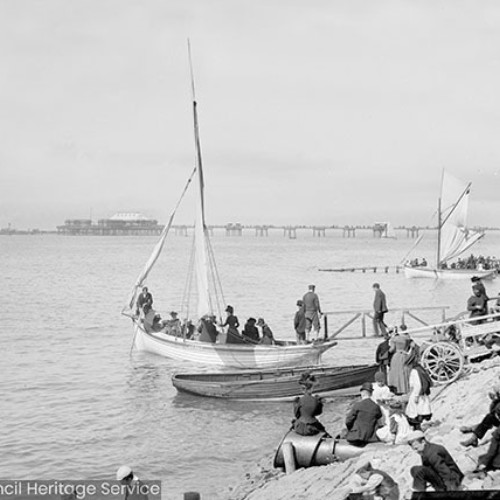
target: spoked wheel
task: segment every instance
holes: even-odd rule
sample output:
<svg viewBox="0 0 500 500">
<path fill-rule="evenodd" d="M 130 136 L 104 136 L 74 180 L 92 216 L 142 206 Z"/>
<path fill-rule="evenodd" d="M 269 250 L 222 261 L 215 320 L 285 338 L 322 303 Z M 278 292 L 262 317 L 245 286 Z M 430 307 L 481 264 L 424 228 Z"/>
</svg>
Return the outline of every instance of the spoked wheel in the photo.
<svg viewBox="0 0 500 500">
<path fill-rule="evenodd" d="M 423 351 L 421 358 L 421 363 L 428 372 L 434 383 L 439 384 L 449 383 L 455 381 L 460 375 L 464 366 L 464 357 L 458 346 L 452 343 L 446 342 L 438 342 L 430 345 Z"/>
</svg>

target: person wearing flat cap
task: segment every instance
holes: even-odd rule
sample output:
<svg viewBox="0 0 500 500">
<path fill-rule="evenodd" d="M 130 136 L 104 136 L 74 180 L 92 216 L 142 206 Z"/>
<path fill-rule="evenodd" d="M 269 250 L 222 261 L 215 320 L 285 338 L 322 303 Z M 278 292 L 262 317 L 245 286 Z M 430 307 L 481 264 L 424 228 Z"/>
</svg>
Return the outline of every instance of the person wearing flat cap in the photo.
<svg viewBox="0 0 500 500">
<path fill-rule="evenodd" d="M 428 485 L 432 486 L 435 491 L 455 491 L 461 489 L 461 485 L 464 475 L 445 447 L 427 441 L 423 432 L 419 430 L 409 433 L 406 439 L 408 443 L 414 451 L 421 455 L 422 465 L 418 466 L 413 466 L 410 471 L 413 478 L 413 491 L 426 491 Z"/>
<path fill-rule="evenodd" d="M 299 307 L 295 314 L 294 321 L 294 328 L 296 332 L 297 340 L 297 344 L 306 344 L 306 322 L 305 309 L 304 302 L 299 299 L 296 304 Z"/>
<path fill-rule="evenodd" d="M 396 481 L 388 474 L 384 471 L 374 468 L 369 461 L 359 468 L 352 477 L 349 486 L 345 489 L 352 494 L 347 498 L 353 498 L 353 494 L 358 498 L 374 498 L 382 500 L 399 500 L 399 487 Z"/>
<path fill-rule="evenodd" d="M 116 480 L 119 481 L 122 485 L 126 486 L 124 500 L 148 500 L 148 495 L 141 492 L 141 483 L 139 479 L 134 473 L 132 469 L 128 465 L 123 465 L 117 470 L 116 475 Z"/>
<path fill-rule="evenodd" d="M 383 415 L 380 406 L 371 399 L 373 391 L 373 385 L 369 382 L 365 382 L 360 389 L 361 400 L 355 403 L 347 415 L 345 423 L 348 431 L 346 437 L 347 441 L 354 446 L 364 446 L 368 443 L 378 441 L 375 430 L 376 431 L 379 421 Z"/>
</svg>

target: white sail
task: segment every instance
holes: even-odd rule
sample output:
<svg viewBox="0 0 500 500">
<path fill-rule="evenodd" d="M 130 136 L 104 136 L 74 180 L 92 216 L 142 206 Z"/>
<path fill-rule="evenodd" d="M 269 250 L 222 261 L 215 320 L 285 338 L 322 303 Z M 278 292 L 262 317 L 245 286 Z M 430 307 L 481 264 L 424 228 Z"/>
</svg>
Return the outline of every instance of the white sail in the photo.
<svg viewBox="0 0 500 500">
<path fill-rule="evenodd" d="M 175 207 L 170 216 L 167 224 L 163 229 L 159 239 L 143 269 L 137 278 L 126 305 L 121 312 L 127 316 L 133 315 L 133 310 L 140 288 L 144 283 L 162 251 L 165 241 L 173 222 L 177 210 L 197 169 L 195 169 L 189 178 Z"/>
<path fill-rule="evenodd" d="M 468 206 L 470 191 L 470 183 L 467 184 L 457 179 L 447 172 L 443 172 L 441 196 L 441 218 L 440 241 L 440 251 L 438 257 L 439 263 L 443 263 L 456 258 L 478 241 L 484 234 L 467 228 L 467 220 Z"/>
<path fill-rule="evenodd" d="M 209 270 L 206 239 L 207 237 L 204 216 L 204 187 L 201 158 L 198 158 L 197 177 L 198 189 L 196 190 L 197 194 L 196 214 L 194 234 L 194 259 L 196 282 L 198 298 L 197 311 L 199 318 L 212 312 L 210 302 L 209 277 Z"/>
</svg>

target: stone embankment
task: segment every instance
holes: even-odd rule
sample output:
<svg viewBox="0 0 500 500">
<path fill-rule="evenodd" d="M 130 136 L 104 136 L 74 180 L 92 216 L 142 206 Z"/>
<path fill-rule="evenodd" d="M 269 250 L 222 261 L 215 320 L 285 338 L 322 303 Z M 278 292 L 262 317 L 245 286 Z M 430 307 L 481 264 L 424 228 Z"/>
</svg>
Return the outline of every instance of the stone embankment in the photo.
<svg viewBox="0 0 500 500">
<path fill-rule="evenodd" d="M 268 457 L 261 462 L 254 474 L 248 474 L 246 479 L 237 487 L 230 491 L 227 498 L 233 500 L 313 500 L 318 499 L 341 500 L 345 498 L 346 488 L 354 471 L 367 461 L 371 461 L 373 466 L 387 472 L 398 482 L 402 498 L 410 498 L 412 481 L 410 470 L 412 466 L 421 463 L 420 458 L 408 445 L 389 445 L 375 451 L 367 451 L 362 456 L 345 462 L 299 470 L 287 476 L 283 471 L 272 469 L 272 458 Z M 485 489 L 500 489 L 500 473 L 491 473 L 485 478 L 480 479 L 471 472 L 475 469 L 478 457 L 487 451 L 491 430 L 485 437 L 477 448 L 465 448 L 459 444 L 467 436 L 460 433 L 459 426 L 479 423 L 488 410 L 490 401 L 488 391 L 495 385 L 500 385 L 500 356 L 471 365 L 466 375 L 448 386 L 433 388 L 432 398 L 433 419 L 424 432 L 428 440 L 445 446 L 466 476 L 463 483 L 466 489 L 472 490 Z"/>
</svg>

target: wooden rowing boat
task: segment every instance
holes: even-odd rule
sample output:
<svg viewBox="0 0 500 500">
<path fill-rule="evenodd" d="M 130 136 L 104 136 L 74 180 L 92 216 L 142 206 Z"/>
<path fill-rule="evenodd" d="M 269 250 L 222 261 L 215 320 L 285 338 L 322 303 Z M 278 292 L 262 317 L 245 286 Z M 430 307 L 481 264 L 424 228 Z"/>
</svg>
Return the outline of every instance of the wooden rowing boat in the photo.
<svg viewBox="0 0 500 500">
<path fill-rule="evenodd" d="M 303 391 L 298 382 L 304 372 L 308 371 L 316 377 L 317 382 L 313 389 L 314 394 L 325 395 L 340 395 L 355 394 L 363 382 L 372 381 L 375 373 L 378 369 L 378 365 L 355 365 L 353 366 L 334 366 L 290 368 L 228 372 L 192 373 L 175 373 L 172 377 L 172 382 L 178 391 L 209 397 L 244 400 L 289 400 L 301 395 Z"/>
</svg>

